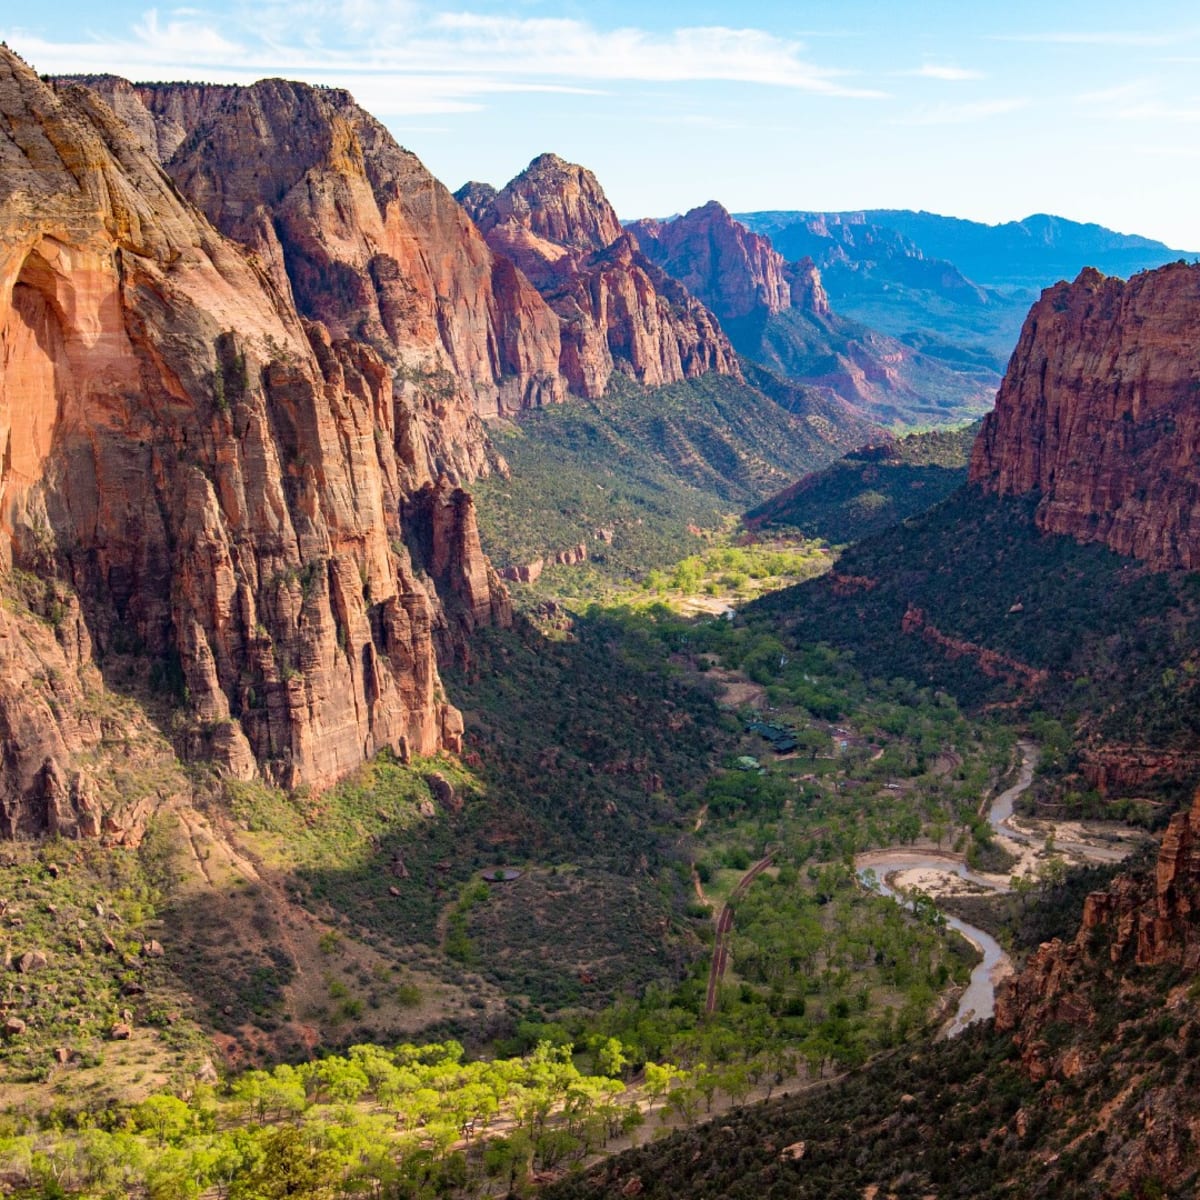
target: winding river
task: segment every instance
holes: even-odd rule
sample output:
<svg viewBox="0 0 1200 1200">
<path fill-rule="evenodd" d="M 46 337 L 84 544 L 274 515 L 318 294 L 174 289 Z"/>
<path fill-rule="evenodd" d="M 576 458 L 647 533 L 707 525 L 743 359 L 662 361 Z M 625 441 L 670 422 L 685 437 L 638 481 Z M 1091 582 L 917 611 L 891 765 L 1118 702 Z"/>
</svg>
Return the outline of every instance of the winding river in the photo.
<svg viewBox="0 0 1200 1200">
<path fill-rule="evenodd" d="M 903 903 L 904 895 L 891 884 L 898 873 L 921 870 L 952 874 L 993 892 L 1008 892 L 1008 882 L 971 871 L 960 857 L 931 851 L 892 849 L 866 852 L 855 857 L 855 869 L 864 885 Z M 990 934 L 950 914 L 943 914 L 947 925 L 960 933 L 982 953 L 982 961 L 974 968 L 954 1015 L 941 1032 L 952 1037 L 974 1022 L 987 1019 L 994 1014 L 995 989 L 999 980 L 1012 973 L 1013 965 L 1007 953 Z M 1037 747 L 1026 740 L 1018 743 L 1022 758 L 1017 781 L 994 799 L 988 813 L 989 822 L 999 839 L 1013 843 L 1013 850 L 1019 853 L 1023 846 L 1043 839 L 1016 827 L 1013 821 L 1014 802 L 1031 784 L 1038 757 Z M 1126 850 L 1069 841 L 1057 843 L 1059 847 L 1095 861 L 1116 861 L 1125 856 Z"/>
</svg>

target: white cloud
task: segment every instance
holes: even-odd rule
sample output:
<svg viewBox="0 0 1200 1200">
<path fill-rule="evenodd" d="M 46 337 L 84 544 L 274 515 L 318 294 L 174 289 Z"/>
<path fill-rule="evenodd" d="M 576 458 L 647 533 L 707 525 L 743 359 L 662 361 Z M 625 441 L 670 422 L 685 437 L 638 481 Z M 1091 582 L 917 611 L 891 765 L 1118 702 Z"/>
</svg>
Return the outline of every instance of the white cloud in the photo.
<svg viewBox="0 0 1200 1200">
<path fill-rule="evenodd" d="M 1145 145 L 1138 145 L 1133 148 L 1133 152 L 1140 155 L 1163 158 L 1196 160 L 1200 158 L 1200 147 L 1191 146 Z"/>
<path fill-rule="evenodd" d="M 944 125 L 969 123 L 1007 114 L 1027 107 L 1030 100 L 1023 98 L 1002 98 L 959 104 L 946 104 L 921 107 L 908 114 L 895 118 L 892 123 L 902 125 Z"/>
<path fill-rule="evenodd" d="M 604 83 L 636 81 L 651 83 L 722 82 L 778 87 L 831 97 L 880 98 L 884 93 L 854 85 L 845 72 L 813 64 L 804 57 L 805 44 L 753 28 L 685 27 L 660 33 L 634 27 L 603 31 L 582 20 L 486 16 L 472 12 L 437 13 L 409 0 L 268 0 L 266 4 L 245 5 L 232 21 L 222 22 L 197 9 L 176 9 L 165 18 L 152 8 L 122 37 L 106 33 L 82 41 L 56 42 L 0 27 L 0 31 L 43 71 L 55 73 L 109 71 L 145 79 L 197 78 L 244 82 L 266 75 L 285 74 L 348 86 L 366 106 L 391 114 L 471 111 L 486 94 L 520 91 L 550 91 L 588 94 Z"/>
<path fill-rule="evenodd" d="M 921 67 L 902 73 L 906 75 L 951 82 L 978 80 L 985 78 L 984 74 L 976 70 L 963 68 L 952 65 L 925 63 Z"/>
<path fill-rule="evenodd" d="M 1140 80 L 1111 86 L 1106 88 L 1080 94 L 1072 98 L 1075 103 L 1099 106 L 1125 102 L 1147 94 L 1153 86 L 1146 81 Z"/>
<path fill-rule="evenodd" d="M 1194 35 L 1190 32 L 1155 33 L 1131 31 L 1063 31 L 1026 34 L 994 35 L 991 40 L 1017 42 L 1091 46 L 1134 47 L 1163 47 L 1175 45 Z"/>
<path fill-rule="evenodd" d="M 230 41 L 217 30 L 203 21 L 203 14 L 190 10 L 177 10 L 165 24 L 161 23 L 157 9 L 151 9 L 132 27 L 138 43 L 146 52 L 173 56 L 182 53 L 194 54 L 206 59 L 238 59 L 246 53 L 242 45 Z"/>
<path fill-rule="evenodd" d="M 1175 105 L 1154 101 L 1150 101 L 1120 109 L 1114 115 L 1120 120 L 1152 121 L 1158 123 L 1192 124 L 1200 121 L 1200 103 L 1194 101 L 1183 105 Z"/>
<path fill-rule="evenodd" d="M 691 113 L 693 114 L 656 114 L 643 118 L 651 123 L 662 125 L 699 128 L 726 132 L 746 128 L 744 122 L 709 114 Z"/>
</svg>

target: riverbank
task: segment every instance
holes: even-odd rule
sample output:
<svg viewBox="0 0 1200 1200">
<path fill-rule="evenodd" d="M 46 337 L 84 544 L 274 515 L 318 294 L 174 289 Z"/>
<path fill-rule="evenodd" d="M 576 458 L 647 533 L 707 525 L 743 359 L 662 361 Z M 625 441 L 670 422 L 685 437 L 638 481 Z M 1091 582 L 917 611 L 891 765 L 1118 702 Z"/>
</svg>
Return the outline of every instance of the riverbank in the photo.
<svg viewBox="0 0 1200 1200">
<path fill-rule="evenodd" d="M 855 857 L 855 870 L 862 882 L 901 902 L 916 892 L 937 900 L 962 895 L 1003 894 L 1010 892 L 1014 880 L 1039 878 L 1055 860 L 1065 865 L 1122 861 L 1143 839 L 1110 824 L 1034 820 L 1020 821 L 1014 815 L 1014 803 L 1031 786 L 1038 761 L 1037 747 L 1029 741 L 1018 742 L 1021 761 L 1016 781 L 987 804 L 987 816 L 997 839 L 1016 860 L 1009 875 L 972 871 L 961 855 L 929 849 L 897 848 L 866 852 Z M 952 914 L 942 912 L 945 923 L 972 943 L 981 955 L 951 1019 L 941 1028 L 943 1036 L 954 1036 L 970 1024 L 993 1016 L 997 984 L 1014 972 L 1013 961 L 990 933 Z"/>
</svg>

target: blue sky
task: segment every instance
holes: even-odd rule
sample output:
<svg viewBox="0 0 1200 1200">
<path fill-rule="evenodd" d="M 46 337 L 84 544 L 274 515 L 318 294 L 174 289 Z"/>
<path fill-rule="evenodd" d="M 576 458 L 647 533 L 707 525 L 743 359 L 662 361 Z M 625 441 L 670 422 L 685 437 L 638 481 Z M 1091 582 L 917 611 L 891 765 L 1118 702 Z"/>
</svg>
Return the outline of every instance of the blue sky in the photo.
<svg viewBox="0 0 1200 1200">
<path fill-rule="evenodd" d="M 452 189 L 472 177 L 500 185 L 546 149 L 593 168 L 623 218 L 670 214 L 716 198 L 732 209 L 907 207 L 995 222 L 1045 211 L 1159 238 L 1178 248 L 1200 251 L 1200 6 L 1192 3 L 1026 0 L 997 4 L 863 0 L 811 3 L 579 3 L 568 0 L 458 0 L 204 0 L 182 7 L 131 0 L 46 0 L 0 14 L 0 35 L 41 72 L 109 71 L 137 79 L 201 79 L 240 83 L 273 74 L 347 87 Z"/>
</svg>

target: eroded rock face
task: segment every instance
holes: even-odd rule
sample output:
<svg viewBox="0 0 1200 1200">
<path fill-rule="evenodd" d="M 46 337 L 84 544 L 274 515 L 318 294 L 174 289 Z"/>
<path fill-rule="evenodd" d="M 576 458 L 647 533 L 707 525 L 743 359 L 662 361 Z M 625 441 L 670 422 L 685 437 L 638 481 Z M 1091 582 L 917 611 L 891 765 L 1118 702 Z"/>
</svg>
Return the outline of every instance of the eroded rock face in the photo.
<svg viewBox="0 0 1200 1200">
<path fill-rule="evenodd" d="M 898 340 L 843 318 L 831 310 L 820 272 L 809 257 L 788 263 L 767 238 L 752 232 L 715 201 L 666 221 L 642 220 L 628 226 L 646 255 L 718 316 L 737 351 L 778 375 L 830 392 L 853 409 L 850 420 L 868 418 L 885 423 L 944 419 L 943 405 L 952 396 L 961 404 L 983 407 L 990 401 L 994 386 L 987 371 L 958 372 Z"/>
<path fill-rule="evenodd" d="M 818 271 L 809 257 L 790 264 L 772 246 L 768 239 L 748 230 L 715 200 L 668 222 L 641 220 L 629 226 L 647 256 L 711 309 L 723 321 L 734 321 L 755 315 L 797 308 L 819 315 L 829 315 L 829 304 Z"/>
<path fill-rule="evenodd" d="M 0 729 L 5 755 L 0 827 L 12 834 L 102 821 L 75 786 L 70 763 L 100 735 L 68 714 L 50 719 L 23 692 L 21 679 L 60 670 L 66 701 L 98 681 L 93 659 L 134 651 L 177 670 L 192 725 L 183 740 L 240 775 L 257 771 L 283 785 L 326 785 L 385 745 L 405 754 L 455 746 L 462 721 L 442 697 L 434 646 L 448 625 L 435 578 L 415 567 L 405 541 L 429 536 L 440 547 L 450 596 L 477 619 L 503 619 L 505 599 L 479 550 L 472 505 L 457 499 L 429 535 L 400 520 L 406 497 L 444 475 L 429 422 L 392 384 L 392 371 L 376 349 L 300 317 L 265 263 L 245 254 L 184 201 L 157 163 L 94 93 L 79 85 L 48 86 L 6 49 L 0 54 L 0 447 L 0 562 L 58 581 L 78 600 L 80 619 L 58 613 L 53 631 L 30 636 L 27 618 L 13 615 L 0 688 Z M 410 510 L 410 525 L 436 519 Z"/>
<path fill-rule="evenodd" d="M 1200 267 L 1179 263 L 1121 281 L 1087 269 L 1072 283 L 1061 283 L 1045 291 L 1028 316 L 996 402 L 973 449 L 970 479 L 1001 496 L 1040 492 L 1036 518 L 1040 529 L 1099 542 L 1161 568 L 1195 569 L 1200 560 Z"/>
<path fill-rule="evenodd" d="M 712 372 L 741 376 L 734 352 L 713 315 L 682 286 L 643 256 L 635 237 L 623 229 L 594 176 L 588 170 L 546 153 L 500 191 L 472 182 L 456 194 L 494 250 L 513 261 L 545 298 L 559 318 L 561 330 L 560 368 L 572 391 L 589 398 L 602 395 L 615 369 L 653 387 Z"/>
<path fill-rule="evenodd" d="M 367 341 L 397 373 L 397 388 L 418 417 L 442 469 L 463 483 L 488 469 L 478 417 L 562 400 L 565 388 L 558 373 L 559 323 L 532 285 L 507 261 L 493 254 L 448 191 L 346 92 L 270 78 L 248 87 L 174 84 L 134 85 L 107 76 L 86 80 L 108 99 L 152 141 L 172 178 L 219 230 L 254 251 L 280 293 L 293 296 L 301 314 L 324 323 L 334 338 Z"/>
<path fill-rule="evenodd" d="M 1073 942 L 1053 941 L 1042 945 L 1030 958 L 1024 971 L 1001 988 L 996 997 L 996 1028 L 1015 1031 L 1022 1045 L 1034 1045 L 1048 1021 L 1059 1020 L 1087 1024 L 1093 1019 L 1087 989 L 1078 987 L 1078 969 L 1101 958 L 1114 965 L 1149 967 L 1175 964 L 1191 975 L 1200 965 L 1200 805 L 1194 801 L 1190 812 L 1175 814 L 1163 836 L 1154 873 L 1142 879 L 1124 874 L 1107 891 L 1092 893 L 1085 902 L 1081 927 Z"/>
</svg>

